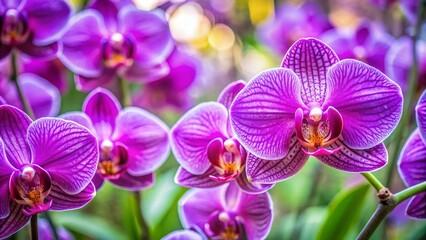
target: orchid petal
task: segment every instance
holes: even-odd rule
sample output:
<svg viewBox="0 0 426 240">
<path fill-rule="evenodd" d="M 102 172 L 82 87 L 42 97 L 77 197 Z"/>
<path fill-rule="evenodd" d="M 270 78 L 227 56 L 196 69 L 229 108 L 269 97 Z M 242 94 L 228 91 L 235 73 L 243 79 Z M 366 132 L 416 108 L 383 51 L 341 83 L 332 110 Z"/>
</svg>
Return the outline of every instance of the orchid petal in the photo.
<svg viewBox="0 0 426 240">
<path fill-rule="evenodd" d="M 117 117 L 121 109 L 121 106 L 116 97 L 109 91 L 101 88 L 97 88 L 88 95 L 83 105 L 83 112 L 87 114 L 91 119 L 95 130 L 100 141 L 110 138 L 115 128 L 116 117 Z"/>
<path fill-rule="evenodd" d="M 257 157 L 250 153 L 247 158 L 247 162 L 246 166 L 248 178 L 249 178 L 251 182 L 260 183 L 273 183 L 284 180 L 289 178 L 301 170 L 308 160 L 309 156 L 304 153 L 301 146 L 295 136 L 291 140 L 290 147 L 287 155 L 283 159 L 275 160 L 265 160 Z"/>
<path fill-rule="evenodd" d="M 214 102 L 209 102 L 207 103 L 201 103 L 183 115 L 179 121 L 175 124 L 171 130 L 171 146 L 177 162 L 190 173 L 198 175 L 205 173 L 211 165 L 207 157 L 207 146 L 211 140 L 217 137 L 226 137 L 226 125 L 228 121 L 228 113 L 226 109 L 222 104 Z"/>
<path fill-rule="evenodd" d="M 348 146 L 358 149 L 372 148 L 387 138 L 396 127 L 402 113 L 402 94 L 399 86 L 378 70 L 356 60 L 351 60 L 347 59 L 340 62 L 331 67 L 328 73 L 327 80 L 328 87 L 324 107 L 328 106 L 332 106 L 337 109 L 342 116 L 344 123 L 342 132 L 342 136 Z"/>
<path fill-rule="evenodd" d="M 122 74 L 123 78 L 130 82 L 147 83 L 153 82 L 158 80 L 166 76 L 170 72 L 170 68 L 168 64 L 166 63 L 162 63 L 158 64 L 148 67 L 144 66 L 138 62 L 134 62 L 131 66 L 125 69 L 121 69 L 119 70 L 123 70 L 121 76 Z"/>
<path fill-rule="evenodd" d="M 17 46 L 18 49 L 30 57 L 42 59 L 49 60 L 53 59 L 56 55 L 58 51 L 58 43 L 56 42 L 47 45 L 41 46 L 34 45 L 30 38 L 27 41 Z"/>
<path fill-rule="evenodd" d="M 415 107 L 416 113 L 416 118 L 418 127 L 423 141 L 426 142 L 426 89 L 422 94 L 418 101 L 416 108 Z"/>
<path fill-rule="evenodd" d="M 331 149 L 335 149 L 339 148 L 339 150 L 333 154 L 329 155 L 323 155 L 317 157 L 320 161 L 329 166 L 343 171 L 350 172 L 368 172 L 380 169 L 387 163 L 388 155 L 386 148 L 383 143 L 381 143 L 371 148 L 367 149 L 357 150 L 359 149 L 353 149 L 340 139 L 338 139 L 334 143 L 330 145 Z"/>
<path fill-rule="evenodd" d="M 75 194 L 81 191 L 88 185 L 95 174 L 98 162 L 98 144 L 96 138 L 84 127 L 69 121 L 55 118 L 42 118 L 31 124 L 28 130 L 28 140 L 30 144 L 33 156 L 32 164 L 38 164 L 48 171 L 52 179 L 52 182 L 56 184 L 65 192 L 69 194 Z"/>
<path fill-rule="evenodd" d="M 96 134 L 96 132 L 94 128 L 91 120 L 88 115 L 82 112 L 72 111 L 70 112 L 68 112 L 61 115 L 59 117 L 69 121 L 72 121 L 81 125 L 89 129 L 92 133 Z"/>
<path fill-rule="evenodd" d="M 3 59 L 8 56 L 11 51 L 12 47 L 8 45 L 4 44 L 1 44 L 0 47 L 0 59 Z"/>
<path fill-rule="evenodd" d="M 169 127 L 156 116 L 144 110 L 134 107 L 128 107 L 119 113 L 116 124 L 117 124 L 115 132 L 113 136 L 114 141 L 118 141 L 126 146 L 129 156 L 129 163 L 127 171 L 131 174 L 136 176 L 151 173 L 160 167 L 167 159 L 170 153 L 168 134 Z"/>
<path fill-rule="evenodd" d="M 258 194 L 266 192 L 274 186 L 274 184 L 263 184 L 259 183 L 249 182 L 246 173 L 245 169 L 236 179 L 236 181 L 239 187 L 245 192 L 249 194 Z M 268 160 L 272 162 L 274 160 Z"/>
<path fill-rule="evenodd" d="M 23 7 L 27 15 L 29 22 L 29 27 L 32 31 L 34 38 L 34 43 L 38 45 L 46 45 L 58 40 L 60 36 L 62 30 L 66 25 L 71 15 L 71 9 L 67 2 L 62 0 L 47 1 L 45 0 L 27 0 Z"/>
<path fill-rule="evenodd" d="M 426 217 L 426 195 L 425 191 L 414 196 L 412 200 L 409 203 L 406 210 L 407 215 L 408 215 L 411 217 L 421 219 L 425 219 Z"/>
<path fill-rule="evenodd" d="M 123 172 L 118 179 L 111 179 L 109 180 L 111 183 L 129 191 L 141 191 L 153 186 L 155 179 L 155 175 L 152 173 L 140 176 L 133 176 L 128 173 L 129 172 Z"/>
<path fill-rule="evenodd" d="M 228 109 L 230 108 L 233 101 L 239 92 L 245 87 L 246 83 L 245 81 L 241 80 L 237 81 L 236 81 L 229 84 L 223 89 L 218 98 L 217 101 L 218 102 L 222 104 Z"/>
<path fill-rule="evenodd" d="M 0 219 L 0 239 L 3 239 L 8 237 L 15 233 L 25 226 L 29 221 L 31 217 L 27 216 L 22 213 L 23 206 L 15 203 L 16 202 L 10 201 L 10 214 L 5 218 Z"/>
<path fill-rule="evenodd" d="M 204 240 L 204 238 L 199 233 L 189 230 L 176 230 L 178 231 L 174 231 L 161 238 L 161 240 Z"/>
<path fill-rule="evenodd" d="M 105 87 L 111 85 L 111 84 L 116 78 L 115 69 L 104 68 L 100 71 L 100 75 L 97 77 L 93 77 L 93 78 L 80 75 L 74 75 L 75 82 L 76 84 L 76 88 L 81 91 L 90 91 L 95 89 L 98 87 Z"/>
<path fill-rule="evenodd" d="M 57 211 L 72 210 L 81 208 L 91 201 L 95 197 L 96 193 L 96 189 L 93 183 L 90 182 L 81 192 L 74 194 L 69 194 L 62 190 L 60 186 L 55 184 L 52 185 L 52 188 L 50 193 L 46 199 L 48 201 L 52 200 L 52 205 L 50 210 Z"/>
<path fill-rule="evenodd" d="M 421 135 L 419 129 L 416 129 L 409 137 L 406 142 L 401 152 L 398 163 L 398 169 L 401 177 L 407 186 L 412 186 L 416 184 L 420 183 L 426 180 L 426 145 L 422 140 Z"/>
<path fill-rule="evenodd" d="M 320 104 L 324 103 L 325 94 L 328 87 L 326 81 L 326 77 L 327 71 L 331 66 L 339 61 L 338 57 L 331 48 L 319 40 L 312 38 L 305 38 L 299 40 L 292 45 L 285 56 L 282 63 L 282 67 L 292 69 L 301 81 L 301 97 L 306 105 L 316 102 Z"/>
<path fill-rule="evenodd" d="M 30 148 L 26 140 L 26 136 L 27 130 L 31 123 L 31 119 L 22 111 L 12 106 L 8 105 L 1 105 L 0 108 L 0 139 L 3 140 L 5 155 L 8 161 L 11 165 L 17 169 L 20 169 L 21 166 L 25 164 L 29 164 L 31 159 L 31 153 Z"/>
<path fill-rule="evenodd" d="M 97 192 L 103 185 L 105 181 L 101 174 L 100 173 L 96 173 L 93 178 L 92 181 L 92 182 L 94 185 L 96 189 Z"/>
<path fill-rule="evenodd" d="M 100 77 L 102 70 L 102 56 L 101 41 L 106 32 L 102 17 L 96 10 L 84 10 L 71 19 L 67 29 L 64 34 L 61 41 L 62 49 L 58 56 L 64 64 L 66 66 L 75 73 L 87 77 Z"/>
<path fill-rule="evenodd" d="M 266 191 L 265 193 L 254 195 L 246 194 L 242 194 L 240 200 L 240 204 L 238 207 L 238 214 L 242 219 L 248 239 L 265 239 L 270 231 L 272 225 L 273 213 L 273 205 L 271 197 Z"/>
<path fill-rule="evenodd" d="M 294 131 L 294 114 L 298 108 L 306 108 L 303 104 L 300 96 L 301 88 L 298 77 L 290 70 L 281 68 L 265 71 L 254 77 L 236 97 L 230 109 L 231 119 L 231 124 L 240 143 L 250 152 L 259 157 L 267 159 L 279 159 L 284 157 L 287 153 L 289 149 L 291 136 Z"/>
<path fill-rule="evenodd" d="M 212 167 L 211 167 L 204 173 L 200 175 L 196 175 L 192 174 L 181 167 L 180 166 L 175 176 L 175 183 L 189 188 L 209 188 L 218 186 L 224 184 L 221 182 L 219 182 L 211 179 L 209 176 L 214 175 L 216 174 L 216 170 Z"/>
<path fill-rule="evenodd" d="M 195 225 L 204 230 L 204 223 L 206 223 L 209 217 L 212 213 L 216 211 L 220 211 L 224 210 L 223 204 L 224 204 L 223 194 L 227 185 L 222 185 L 224 186 L 219 187 L 204 189 L 192 189 L 186 192 L 183 197 L 179 201 L 179 214 L 181 223 L 184 228 L 188 228 Z"/>
<path fill-rule="evenodd" d="M 106 26 L 108 26 L 108 29 L 112 32 L 116 31 L 117 29 L 117 22 L 118 10 L 119 12 L 118 6 L 113 2 L 115 1 L 105 0 L 101 1 L 97 0 L 99 1 L 91 1 L 91 4 L 86 8 L 97 10 L 102 16 Z"/>
</svg>

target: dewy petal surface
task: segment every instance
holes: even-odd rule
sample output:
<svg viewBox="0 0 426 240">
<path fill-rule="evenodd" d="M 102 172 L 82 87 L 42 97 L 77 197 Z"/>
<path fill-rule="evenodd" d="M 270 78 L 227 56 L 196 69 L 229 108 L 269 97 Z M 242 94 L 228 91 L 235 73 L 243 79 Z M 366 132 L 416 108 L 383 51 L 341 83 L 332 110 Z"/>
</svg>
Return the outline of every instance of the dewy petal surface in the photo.
<svg viewBox="0 0 426 240">
<path fill-rule="evenodd" d="M 136 175 L 145 175 L 154 171 L 160 167 L 167 159 L 170 153 L 168 134 L 169 127 L 156 116 L 142 109 L 134 107 L 128 107 L 119 113 L 117 120 L 116 130 L 113 135 L 113 139 L 124 144 L 127 148 L 129 159 L 127 171 L 131 174 Z"/>
<path fill-rule="evenodd" d="M 327 96 L 324 103 L 324 108 L 330 106 L 336 108 L 342 116 L 343 120 L 343 125 L 342 136 L 346 144 L 353 148 L 359 149 L 372 148 L 387 138 L 396 127 L 402 113 L 402 94 L 398 85 L 378 70 L 363 63 L 357 60 L 347 59 L 340 62 L 332 66 L 329 70 L 327 77 Z"/>
<path fill-rule="evenodd" d="M 298 172 L 306 163 L 309 157 L 309 156 L 302 151 L 302 148 L 295 136 L 294 136 L 291 141 L 289 151 L 287 155 L 283 159 L 275 160 L 264 160 L 257 157 L 252 154 L 248 155 L 246 167 L 248 176 L 252 182 L 267 183 L 272 183 L 285 180 L 289 178 Z"/>
<path fill-rule="evenodd" d="M 23 206 L 15 203 L 16 202 L 10 201 L 10 213 L 6 218 L 0 219 L 0 239 L 6 238 L 11 235 L 13 234 L 22 228 L 27 224 L 30 219 L 31 218 L 27 216 L 22 213 L 22 210 Z"/>
<path fill-rule="evenodd" d="M 71 14 L 71 10 L 69 6 L 66 1 L 60 0 L 27 0 L 23 7 L 26 11 L 29 22 L 29 27 L 32 31 L 34 38 L 34 42 L 38 45 L 42 45 L 49 44 L 56 40 L 60 37 L 61 30 L 65 27 Z"/>
<path fill-rule="evenodd" d="M 50 210 L 59 211 L 78 209 L 84 206 L 88 203 L 95 197 L 96 193 L 96 189 L 93 183 L 91 181 L 82 191 L 76 194 L 69 194 L 63 191 L 60 186 L 53 183 L 52 188 L 50 193 L 46 199 L 48 201 L 53 200 Z"/>
<path fill-rule="evenodd" d="M 416 111 L 416 117 L 417 123 L 420 133 L 421 136 L 424 142 L 426 142 L 426 89 L 422 94 L 419 100 L 415 109 Z"/>
<path fill-rule="evenodd" d="M 270 231 L 272 225 L 273 213 L 273 205 L 272 200 L 268 192 L 263 193 L 255 195 L 245 194 L 241 194 L 240 199 L 240 203 L 237 209 L 238 215 L 242 218 L 245 229 L 248 239 L 265 239 Z"/>
<path fill-rule="evenodd" d="M 322 42 L 313 38 L 306 38 L 299 40 L 290 47 L 283 60 L 282 67 L 292 69 L 299 78 L 301 82 L 301 96 L 305 104 L 316 102 L 322 104 L 324 100 L 326 91 L 328 87 L 326 83 L 326 77 L 327 71 L 331 66 L 339 61 L 337 56 L 332 49 Z"/>
<path fill-rule="evenodd" d="M 422 141 L 419 129 L 416 129 L 410 136 L 402 149 L 400 157 L 398 163 L 398 169 L 401 177 L 407 186 L 412 186 L 421 182 L 426 181 L 426 144 Z"/>
<path fill-rule="evenodd" d="M 68 25 L 69 26 L 65 32 L 61 40 L 62 50 L 59 55 L 59 57 L 64 64 L 72 71 L 77 74 L 87 77 L 97 77 L 101 74 L 102 68 L 101 56 L 102 52 L 101 45 L 101 40 L 106 31 L 102 21 L 102 18 L 98 12 L 94 10 L 84 10 L 73 17 Z"/>
<path fill-rule="evenodd" d="M 357 150 L 359 149 L 353 149 L 346 144 L 340 139 L 337 139 L 334 143 L 330 145 L 331 149 L 340 149 L 334 153 L 335 154 L 318 156 L 317 158 L 322 162 L 331 167 L 348 172 L 368 172 L 372 171 L 377 170 L 386 165 L 388 156 L 386 148 L 383 143 L 381 143 L 371 148 L 367 149 Z"/>
<path fill-rule="evenodd" d="M 129 191 L 141 191 L 146 189 L 150 187 L 154 184 L 155 180 L 155 176 L 152 172 L 146 175 L 138 176 L 133 176 L 126 172 L 123 172 L 118 179 L 110 179 L 109 181 L 114 184 Z"/>
<path fill-rule="evenodd" d="M 170 132 L 171 140 L 171 146 L 177 162 L 190 173 L 199 175 L 205 173 L 211 165 L 207 157 L 207 147 L 210 141 L 215 138 L 220 137 L 224 138 L 227 131 L 226 128 L 228 120 L 228 113 L 226 108 L 222 104 L 215 102 L 209 102 L 205 103 L 202 103 L 185 113 L 177 123 L 173 127 Z"/>
<path fill-rule="evenodd" d="M 89 183 L 95 174 L 97 166 L 99 153 L 97 140 L 89 130 L 82 126 L 72 122 L 60 119 L 48 118 L 43 118 L 34 122 L 28 129 L 28 140 L 30 144 L 33 155 L 33 159 L 32 163 L 37 164 L 41 166 L 48 171 L 52 179 L 52 183 L 56 184 L 65 192 L 69 194 L 75 194 L 83 190 Z"/>
<path fill-rule="evenodd" d="M 231 124 L 239 141 L 244 147 L 257 156 L 262 158 L 275 160 L 285 157 L 289 149 L 291 136 L 295 129 L 294 114 L 298 108 L 307 108 L 303 104 L 300 96 L 301 88 L 300 80 L 291 70 L 287 69 L 278 68 L 262 72 L 251 80 L 242 91 L 238 94 L 233 103 L 230 110 L 231 118 Z"/>
<path fill-rule="evenodd" d="M 101 88 L 97 88 L 88 95 L 83 105 L 83 112 L 87 114 L 91 118 L 92 122 L 100 141 L 104 139 L 109 139 L 114 131 L 115 127 L 116 118 L 121 109 L 121 105 L 113 94 L 109 91 Z"/>
<path fill-rule="evenodd" d="M 32 121 L 24 112 L 12 106 L 8 105 L 0 105 L 0 137 L 3 141 L 6 157 L 9 163 L 14 167 L 18 169 L 25 164 L 29 164 L 31 159 L 31 153 L 30 148 L 26 140 L 26 136 L 27 130 Z"/>
<path fill-rule="evenodd" d="M 175 177 L 175 183 L 176 183 L 185 187 L 192 188 L 209 188 L 218 186 L 223 184 L 222 182 L 216 181 L 210 178 L 209 175 L 214 175 L 218 172 L 213 168 L 215 167 L 210 167 L 206 172 L 200 175 L 196 175 L 192 174 L 184 169 L 183 167 L 179 167 Z"/>
</svg>

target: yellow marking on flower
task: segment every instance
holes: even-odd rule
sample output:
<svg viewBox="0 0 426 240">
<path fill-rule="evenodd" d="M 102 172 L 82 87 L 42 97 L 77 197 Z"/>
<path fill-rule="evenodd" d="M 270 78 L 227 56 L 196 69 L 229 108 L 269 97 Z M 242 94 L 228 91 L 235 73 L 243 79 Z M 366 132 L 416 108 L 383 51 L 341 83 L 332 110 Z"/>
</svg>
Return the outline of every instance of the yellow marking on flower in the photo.
<svg viewBox="0 0 426 240">
<path fill-rule="evenodd" d="M 238 239 L 239 236 L 238 235 L 235 230 L 231 227 L 226 227 L 224 231 L 221 233 L 221 237 L 225 240 L 234 240 Z"/>
</svg>

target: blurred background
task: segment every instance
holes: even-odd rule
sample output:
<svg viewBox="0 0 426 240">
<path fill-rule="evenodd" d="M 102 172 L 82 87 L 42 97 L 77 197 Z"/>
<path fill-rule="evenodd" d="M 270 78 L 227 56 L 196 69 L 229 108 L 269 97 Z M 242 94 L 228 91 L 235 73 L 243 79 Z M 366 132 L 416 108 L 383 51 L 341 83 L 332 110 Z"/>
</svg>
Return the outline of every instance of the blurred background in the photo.
<svg viewBox="0 0 426 240">
<path fill-rule="evenodd" d="M 293 42 L 304 37 L 316 37 L 328 43 L 336 52 L 341 59 L 354 58 L 365 62 L 381 70 L 405 89 L 412 61 L 412 39 L 415 29 L 417 1 L 377 0 L 332 0 L 310 1 L 238 0 L 133 0 L 139 9 L 150 11 L 165 11 L 172 35 L 176 42 L 180 56 L 169 58 L 169 64 L 176 65 L 176 70 L 163 79 L 143 85 L 131 84 L 132 103 L 157 114 L 171 127 L 183 113 L 198 103 L 205 101 L 215 101 L 223 87 L 233 81 L 241 79 L 247 81 L 263 70 L 280 66 L 282 58 Z M 270 191 L 274 204 L 274 221 L 268 239 L 354 239 L 368 220 L 377 205 L 374 189 L 367 184 L 361 175 L 336 171 L 311 158 L 306 167 L 294 177 L 278 184 Z M 106 183 L 93 201 L 81 210 L 51 214 L 55 223 L 71 232 L 75 239 L 136 239 L 138 229 L 135 225 L 133 199 L 129 193 Z M 178 166 L 172 155 L 156 173 L 156 185 L 142 193 L 142 210 L 149 225 L 152 239 L 159 239 L 174 230 L 182 229 L 178 216 L 177 202 L 187 189 L 176 185 L 173 180 Z M 401 204 L 387 219 L 374 234 L 373 239 L 426 239 L 426 222 L 411 220 L 405 216 L 405 204 Z M 71 72 L 61 72 L 65 82 L 57 85 L 62 95 L 59 114 L 71 111 L 79 111 L 87 93 L 77 92 Z M 426 29 L 424 24 L 421 29 L 420 39 L 417 43 L 417 54 L 419 65 L 418 86 L 414 98 L 423 91 L 426 81 Z M 389 164 L 374 175 L 384 181 L 391 172 L 393 177 L 389 179 L 391 190 L 396 192 L 404 187 L 396 170 L 392 170 Z M 69 0 L 77 13 L 86 1 Z M 26 239 L 28 235 L 25 229 L 10 239 Z M 407 135 L 416 126 L 414 121 L 407 128 Z M 57 60 L 54 64 L 58 69 L 65 69 Z M 118 94 L 117 87 L 113 85 L 108 88 Z M 0 84 L 0 91 L 5 92 L 6 87 Z"/>
</svg>

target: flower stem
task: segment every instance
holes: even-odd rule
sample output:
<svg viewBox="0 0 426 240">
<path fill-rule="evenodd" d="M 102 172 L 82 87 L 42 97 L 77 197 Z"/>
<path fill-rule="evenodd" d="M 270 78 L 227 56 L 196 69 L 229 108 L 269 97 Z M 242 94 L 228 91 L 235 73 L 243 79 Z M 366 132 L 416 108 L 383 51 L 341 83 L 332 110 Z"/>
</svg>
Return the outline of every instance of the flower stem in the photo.
<svg viewBox="0 0 426 240">
<path fill-rule="evenodd" d="M 385 188 L 384 186 L 373 174 L 369 172 L 364 172 L 366 173 L 361 173 L 375 189 L 379 192 L 380 190 Z"/>
<path fill-rule="evenodd" d="M 391 186 L 393 175 L 395 165 L 403 144 L 403 140 L 407 137 L 407 133 L 406 129 L 410 121 L 410 118 L 412 114 L 413 104 L 415 104 L 413 101 L 414 94 L 417 87 L 417 85 L 419 74 L 417 47 L 417 42 L 419 38 L 421 32 L 422 20 L 425 14 L 425 10 L 426 0 L 418 0 L 417 16 L 416 23 L 414 27 L 414 34 L 412 37 L 412 47 L 411 51 L 412 57 L 412 64 L 409 75 L 407 92 L 404 94 L 405 98 L 404 102 L 403 113 L 399 124 L 394 134 L 393 142 L 395 143 L 389 163 L 388 168 L 386 184 L 387 186 Z"/>
<path fill-rule="evenodd" d="M 57 228 L 52 219 L 48 211 L 47 211 L 43 213 L 43 216 L 48 222 L 53 234 L 53 239 L 55 240 L 59 240 L 59 238 Z"/>
<path fill-rule="evenodd" d="M 32 215 L 31 220 L 31 224 L 30 222 L 31 228 L 31 239 L 33 240 L 37 240 L 39 239 L 38 232 L 38 218 L 37 214 L 33 214 L 35 215 Z"/>
<path fill-rule="evenodd" d="M 395 198 L 397 203 L 398 204 L 413 196 L 422 192 L 426 191 L 426 181 L 420 183 L 405 189 L 395 194 Z"/>
<path fill-rule="evenodd" d="M 135 202 L 136 212 L 136 218 L 138 226 L 140 226 L 142 229 L 141 239 L 144 240 L 148 240 L 150 239 L 149 228 L 147 223 L 145 219 L 141 208 L 142 198 L 142 193 L 138 191 L 134 191 L 133 194 Z"/>
<path fill-rule="evenodd" d="M 11 56 L 11 62 L 12 70 L 11 81 L 15 84 L 19 97 L 20 100 L 24 108 L 24 110 L 31 119 L 35 119 L 34 113 L 33 112 L 29 103 L 25 97 L 23 92 L 19 84 L 18 79 L 18 70 L 17 63 L 16 52 L 13 50 L 12 49 Z"/>
<path fill-rule="evenodd" d="M 131 104 L 130 94 L 128 84 L 125 80 L 120 77 L 119 76 L 119 81 L 121 93 L 121 103 L 123 107 L 130 106 Z"/>
</svg>

